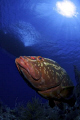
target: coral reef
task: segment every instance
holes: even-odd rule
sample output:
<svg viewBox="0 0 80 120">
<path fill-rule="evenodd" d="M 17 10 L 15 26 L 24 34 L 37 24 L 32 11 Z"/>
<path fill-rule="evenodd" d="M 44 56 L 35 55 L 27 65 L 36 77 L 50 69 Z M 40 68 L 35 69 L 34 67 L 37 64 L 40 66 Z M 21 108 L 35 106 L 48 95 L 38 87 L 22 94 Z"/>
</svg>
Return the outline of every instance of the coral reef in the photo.
<svg viewBox="0 0 80 120">
<path fill-rule="evenodd" d="M 13 110 L 8 107 L 9 106 L 4 106 L 2 102 L 0 102 L 0 120 L 17 120 L 17 119 L 15 115 L 15 109 Z"/>
<path fill-rule="evenodd" d="M 63 110 L 59 109 L 56 105 L 54 108 L 50 108 L 49 104 L 47 103 L 42 103 L 42 101 L 38 98 L 34 97 L 36 98 L 32 98 L 32 101 L 28 101 L 28 103 L 26 104 L 20 104 L 20 102 L 17 106 L 16 105 L 14 109 L 12 109 L 7 106 L 3 105 L 2 101 L 1 103 L 0 101 L 0 120 L 80 120 L 80 71 L 76 68 L 78 67 L 74 66 L 75 80 L 76 78 L 77 86 L 76 84 L 75 89 L 74 91 L 76 95 L 77 100 L 76 101 L 75 105 L 72 107 L 71 107 L 66 103 L 62 104 L 64 105 L 64 109 Z"/>
<path fill-rule="evenodd" d="M 79 107 L 80 105 L 80 72 L 74 64 L 74 68 L 75 78 L 77 85 L 75 87 L 75 92 L 77 100 L 77 103 Z"/>
<path fill-rule="evenodd" d="M 54 108 L 49 108 L 51 107 L 47 104 L 49 103 L 44 103 L 44 104 L 38 99 L 40 98 L 35 98 L 37 97 L 33 98 L 32 99 L 31 103 L 30 100 L 26 105 L 20 104 L 13 109 L 8 108 L 10 107 L 5 106 L 2 104 L 0 104 L 0 120 L 59 120 L 57 119 L 62 120 L 78 120 L 80 119 L 79 114 L 80 116 L 80 111 L 79 107 L 76 107 L 76 104 L 74 107 L 70 107 L 66 105 L 68 104 L 64 104 L 64 108 L 65 108 L 63 111 L 59 109 L 59 108 L 55 106 Z"/>
</svg>

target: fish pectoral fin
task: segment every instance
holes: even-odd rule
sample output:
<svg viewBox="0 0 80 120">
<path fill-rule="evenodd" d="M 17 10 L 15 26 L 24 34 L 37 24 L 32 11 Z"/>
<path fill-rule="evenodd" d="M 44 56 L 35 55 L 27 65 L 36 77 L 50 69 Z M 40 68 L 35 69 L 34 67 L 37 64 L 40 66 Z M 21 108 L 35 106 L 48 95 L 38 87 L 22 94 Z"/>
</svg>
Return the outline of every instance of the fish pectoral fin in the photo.
<svg viewBox="0 0 80 120">
<path fill-rule="evenodd" d="M 54 100 L 53 99 L 49 99 L 49 105 L 52 109 L 55 105 Z"/>
<path fill-rule="evenodd" d="M 67 98 L 73 94 L 73 92 L 74 86 L 69 86 L 71 87 L 66 87 L 61 90 L 60 95 L 61 97 L 66 98 Z"/>
</svg>

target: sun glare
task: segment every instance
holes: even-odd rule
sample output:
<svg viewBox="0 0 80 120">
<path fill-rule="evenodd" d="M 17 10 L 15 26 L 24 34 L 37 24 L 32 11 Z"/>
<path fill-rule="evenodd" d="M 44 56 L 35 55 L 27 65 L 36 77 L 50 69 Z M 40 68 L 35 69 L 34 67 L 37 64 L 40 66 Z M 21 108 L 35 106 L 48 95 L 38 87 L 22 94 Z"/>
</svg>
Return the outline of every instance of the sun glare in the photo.
<svg viewBox="0 0 80 120">
<path fill-rule="evenodd" d="M 58 13 L 66 17 L 76 17 L 77 16 L 76 7 L 73 2 L 72 2 L 68 0 L 63 0 L 65 1 L 58 1 L 56 4 L 56 9 Z"/>
</svg>

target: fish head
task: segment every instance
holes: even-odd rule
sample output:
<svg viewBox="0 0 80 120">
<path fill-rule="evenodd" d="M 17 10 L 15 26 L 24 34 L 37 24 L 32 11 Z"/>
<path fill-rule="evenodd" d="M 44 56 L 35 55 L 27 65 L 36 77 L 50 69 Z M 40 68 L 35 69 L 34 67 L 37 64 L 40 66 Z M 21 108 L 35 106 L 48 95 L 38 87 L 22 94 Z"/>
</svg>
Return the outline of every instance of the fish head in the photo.
<svg viewBox="0 0 80 120">
<path fill-rule="evenodd" d="M 59 79 L 59 75 L 57 75 L 56 69 L 59 70 L 57 69 L 61 69 L 60 68 L 56 62 L 47 58 L 44 58 L 40 56 L 21 56 L 18 58 L 16 58 L 15 62 L 18 69 L 18 70 L 26 82 L 28 82 L 32 85 L 30 86 L 34 88 L 38 91 L 40 90 L 41 91 L 46 90 L 53 87 L 58 86 L 59 86 L 61 82 L 62 81 L 57 79 Z"/>
<path fill-rule="evenodd" d="M 37 56 L 21 56 L 18 58 L 16 58 L 15 62 L 19 72 L 24 75 L 26 79 L 30 79 L 31 78 L 35 80 L 39 80 L 41 77 L 41 73 L 39 64 L 44 61 L 42 57 L 41 56 L 35 57 Z"/>
<path fill-rule="evenodd" d="M 45 58 L 44 58 L 40 56 L 20 56 L 20 57 L 15 59 L 15 62 L 19 72 L 27 84 L 31 87 L 36 90 L 36 91 L 45 89 L 46 88 L 48 84 L 45 83 L 46 80 L 47 82 L 46 78 L 47 78 L 46 74 L 44 74 L 44 64 Z"/>
</svg>

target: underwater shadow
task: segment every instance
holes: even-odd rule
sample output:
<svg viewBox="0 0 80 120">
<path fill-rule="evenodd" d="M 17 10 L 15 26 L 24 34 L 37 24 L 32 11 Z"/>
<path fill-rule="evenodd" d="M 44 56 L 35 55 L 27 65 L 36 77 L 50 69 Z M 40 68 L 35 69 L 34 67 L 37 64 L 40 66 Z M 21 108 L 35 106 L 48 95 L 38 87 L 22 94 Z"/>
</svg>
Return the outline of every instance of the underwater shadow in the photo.
<svg viewBox="0 0 80 120">
<path fill-rule="evenodd" d="M 30 56 L 34 55 L 32 56 L 37 55 L 39 54 L 35 52 L 37 51 L 33 48 L 35 48 L 33 44 L 33 46 L 29 46 L 25 47 L 22 41 L 20 41 L 20 39 L 13 34 L 8 33 L 4 33 L 1 29 L 0 34 L 0 47 L 4 49 L 9 53 L 17 57 L 21 55 L 24 56 L 22 55 L 28 56 L 32 55 Z"/>
</svg>

